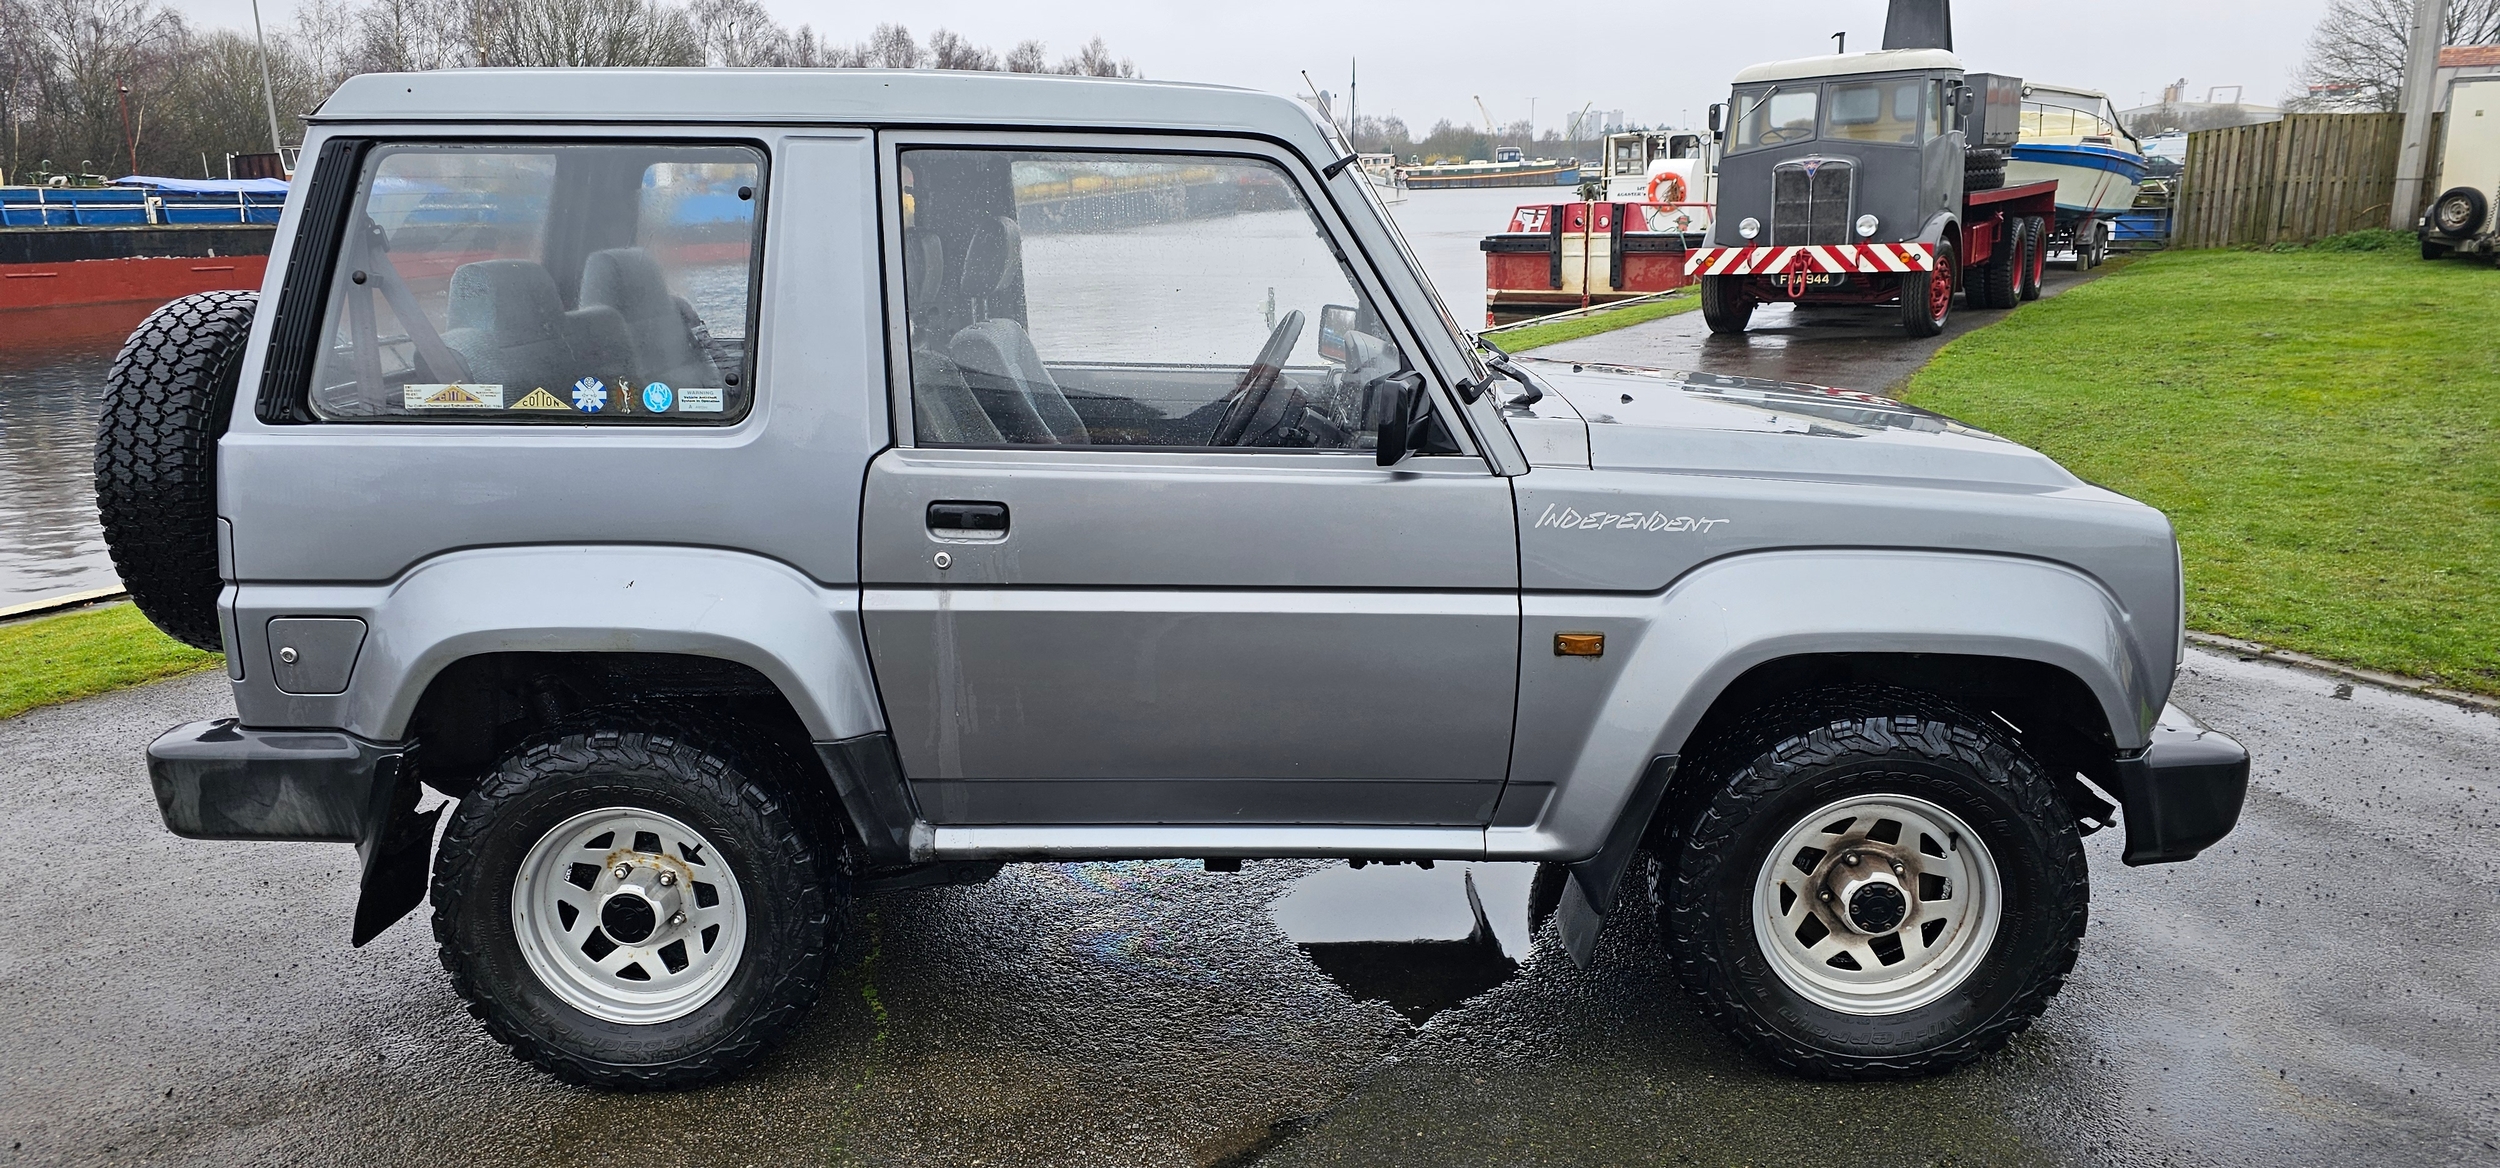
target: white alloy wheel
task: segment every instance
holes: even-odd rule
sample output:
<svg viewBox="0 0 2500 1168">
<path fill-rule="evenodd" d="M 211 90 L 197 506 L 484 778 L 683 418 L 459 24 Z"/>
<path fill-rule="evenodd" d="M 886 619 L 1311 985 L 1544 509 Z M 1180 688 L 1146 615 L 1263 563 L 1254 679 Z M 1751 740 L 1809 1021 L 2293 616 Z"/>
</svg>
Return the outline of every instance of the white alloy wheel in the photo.
<svg viewBox="0 0 2500 1168">
<path fill-rule="evenodd" d="M 541 983 L 571 1006 L 606 1022 L 648 1025 L 682 1018 L 708 1003 L 734 975 L 746 941 L 746 908 L 736 875 L 725 858 L 701 834 L 670 816 L 639 808 L 608 807 L 572 816 L 543 835 L 523 858 L 512 892 L 512 921 L 519 950 Z"/>
<path fill-rule="evenodd" d="M 1855 1015 L 1887 1015 L 1910 1011 L 1942 997 L 1966 980 L 1985 959 L 2002 916 L 2004 895 L 1997 865 L 1965 821 L 1934 803 L 1906 795 L 1878 794 L 1837 801 L 1793 824 L 1763 860 L 1753 899 L 1754 932 L 1771 969 L 1796 992 L 1827 1009 Z"/>
</svg>

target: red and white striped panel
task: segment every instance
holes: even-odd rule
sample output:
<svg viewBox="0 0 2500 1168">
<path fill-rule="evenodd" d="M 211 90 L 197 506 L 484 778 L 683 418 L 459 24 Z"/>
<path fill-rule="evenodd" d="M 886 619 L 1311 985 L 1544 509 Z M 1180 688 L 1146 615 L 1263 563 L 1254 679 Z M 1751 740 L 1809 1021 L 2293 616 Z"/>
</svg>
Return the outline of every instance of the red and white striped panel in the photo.
<svg viewBox="0 0 2500 1168">
<path fill-rule="evenodd" d="M 1704 247 L 1691 252 L 1686 265 L 1686 275 L 1783 275 L 1797 271 L 1833 273 L 1901 273 L 1933 270 L 1934 258 L 1931 246 L 1919 243 L 1865 243 L 1861 244 L 1731 247 Z"/>
</svg>

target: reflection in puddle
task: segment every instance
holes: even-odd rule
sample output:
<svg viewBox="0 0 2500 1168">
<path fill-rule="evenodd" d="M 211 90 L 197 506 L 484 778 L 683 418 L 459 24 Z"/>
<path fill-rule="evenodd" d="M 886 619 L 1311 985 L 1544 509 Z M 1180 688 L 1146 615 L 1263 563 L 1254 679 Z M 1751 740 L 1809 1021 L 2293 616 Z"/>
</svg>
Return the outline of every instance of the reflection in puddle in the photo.
<svg viewBox="0 0 2500 1168">
<path fill-rule="evenodd" d="M 1356 1000 L 1382 1002 L 1417 1024 L 1515 977 L 1530 950 L 1529 891 L 1536 866 L 1528 864 L 1444 863 L 1428 869 L 1405 865 L 1325 868 L 1305 876 L 1269 910 L 1279 926 L 1318 968 Z"/>
</svg>

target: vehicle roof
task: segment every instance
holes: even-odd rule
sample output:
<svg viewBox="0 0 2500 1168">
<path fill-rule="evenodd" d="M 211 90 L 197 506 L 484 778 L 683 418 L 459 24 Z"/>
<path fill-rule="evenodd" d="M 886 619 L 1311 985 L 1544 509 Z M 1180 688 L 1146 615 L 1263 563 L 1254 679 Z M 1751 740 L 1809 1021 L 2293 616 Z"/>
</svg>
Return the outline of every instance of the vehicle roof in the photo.
<svg viewBox="0 0 2500 1168">
<path fill-rule="evenodd" d="M 1294 142 L 1317 154 L 1326 148 L 1315 114 L 1288 98 L 1245 89 L 1175 82 L 938 70 L 676 68 L 672 69 L 474 69 L 361 75 L 347 79 L 311 117 L 322 124 L 359 121 L 770 123 L 1016 125 L 1079 129 L 1137 129 L 1254 134 Z"/>
<path fill-rule="evenodd" d="M 1961 58 L 1946 49 L 1900 49 L 1860 53 L 1816 56 L 1756 64 L 1738 72 L 1732 84 L 1906 71 L 1948 70 L 1961 72 L 1964 68 Z"/>
</svg>

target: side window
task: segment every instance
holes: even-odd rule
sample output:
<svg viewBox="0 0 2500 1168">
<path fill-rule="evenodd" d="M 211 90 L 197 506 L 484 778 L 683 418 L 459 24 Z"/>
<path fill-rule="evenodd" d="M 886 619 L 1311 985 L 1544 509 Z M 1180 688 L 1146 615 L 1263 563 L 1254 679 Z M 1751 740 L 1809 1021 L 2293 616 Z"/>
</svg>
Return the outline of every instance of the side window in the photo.
<svg viewBox="0 0 2500 1168">
<path fill-rule="evenodd" d="M 340 250 L 310 396 L 314 413 L 325 420 L 596 424 L 637 423 L 723 424 L 744 416 L 751 396 L 748 351 L 762 155 L 750 147 L 660 144 L 447 146 L 406 144 L 378 146 L 368 157 Z"/>
<path fill-rule="evenodd" d="M 916 433 L 922 445 L 1051 445 L 1350 450 L 1376 447 L 1378 415 L 1394 394 L 1388 380 L 1410 365 L 1292 181 L 1273 163 L 1238 157 L 926 148 L 902 152 L 904 285 Z"/>
</svg>

